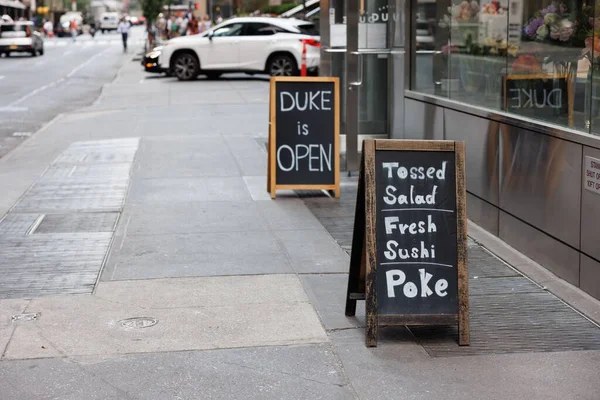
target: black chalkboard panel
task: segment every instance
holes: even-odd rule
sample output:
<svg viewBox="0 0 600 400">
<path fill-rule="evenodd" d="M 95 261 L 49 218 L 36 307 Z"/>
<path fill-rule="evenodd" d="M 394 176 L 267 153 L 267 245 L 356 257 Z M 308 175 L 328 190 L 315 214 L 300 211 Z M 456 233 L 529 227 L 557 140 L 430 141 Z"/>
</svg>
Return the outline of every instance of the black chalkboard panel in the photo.
<svg viewBox="0 0 600 400">
<path fill-rule="evenodd" d="M 454 153 L 427 151 L 420 152 L 380 151 L 375 156 L 377 261 L 377 305 L 379 314 L 457 314 L 457 276 L 456 197 Z"/>
<path fill-rule="evenodd" d="M 366 346 L 377 346 L 378 325 L 447 325 L 458 323 L 460 345 L 470 345 L 468 302 L 468 274 L 466 240 L 466 200 L 464 143 L 451 141 L 385 140 L 364 140 L 359 179 L 345 312 L 346 316 L 355 316 L 357 300 L 365 300 L 366 317 Z"/>
<path fill-rule="evenodd" d="M 276 189 L 329 189 L 339 191 L 339 100 L 338 87 L 339 83 L 337 78 L 302 78 L 278 77 L 271 79 L 271 96 L 270 113 L 271 127 L 269 149 L 269 190 L 273 196 Z"/>
<path fill-rule="evenodd" d="M 570 91 L 571 89 L 567 75 L 535 74 L 526 75 L 509 75 L 504 78 L 503 102 L 505 110 L 514 113 L 539 119 L 547 119 L 554 120 L 558 117 L 570 117 L 572 114 L 572 99 Z"/>
</svg>

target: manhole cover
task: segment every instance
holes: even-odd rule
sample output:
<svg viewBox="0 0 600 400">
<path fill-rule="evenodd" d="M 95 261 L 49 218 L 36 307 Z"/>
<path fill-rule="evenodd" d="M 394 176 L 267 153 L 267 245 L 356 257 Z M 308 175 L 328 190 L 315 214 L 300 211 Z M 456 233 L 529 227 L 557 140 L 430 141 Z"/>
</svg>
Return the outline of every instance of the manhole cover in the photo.
<svg viewBox="0 0 600 400">
<path fill-rule="evenodd" d="M 11 316 L 11 320 L 14 322 L 20 322 L 33 321 L 38 319 L 40 315 L 40 313 L 22 313 L 24 314 L 19 314 Z"/>
<path fill-rule="evenodd" d="M 146 328 L 151 327 L 157 324 L 158 322 L 157 318 L 146 317 L 133 317 L 135 318 L 130 318 L 122 320 L 119 322 L 121 326 L 125 328 L 136 329 Z"/>
</svg>

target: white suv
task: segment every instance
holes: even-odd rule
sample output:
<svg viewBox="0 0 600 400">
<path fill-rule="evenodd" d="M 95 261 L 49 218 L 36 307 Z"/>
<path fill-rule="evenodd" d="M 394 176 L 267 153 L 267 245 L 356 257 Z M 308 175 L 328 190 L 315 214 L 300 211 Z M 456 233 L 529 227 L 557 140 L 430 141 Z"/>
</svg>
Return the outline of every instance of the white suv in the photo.
<svg viewBox="0 0 600 400">
<path fill-rule="evenodd" d="M 265 73 L 274 76 L 297 76 L 301 67 L 303 46 L 306 48 L 306 70 L 313 73 L 318 69 L 320 61 L 320 39 L 314 23 L 300 20 L 262 17 L 231 18 L 208 31 L 198 35 L 185 36 L 172 39 L 165 43 L 158 60 L 160 70 L 171 72 L 180 80 L 192 80 L 202 73 L 211 79 L 215 79 L 225 72 Z"/>
<path fill-rule="evenodd" d="M 11 21 L 0 22 L 0 54 L 4 54 L 8 57 L 11 53 L 22 52 L 26 52 L 31 54 L 32 56 L 43 55 L 44 51 L 43 40 L 41 36 L 35 29 L 33 22 L 27 21 L 9 22 Z"/>
</svg>

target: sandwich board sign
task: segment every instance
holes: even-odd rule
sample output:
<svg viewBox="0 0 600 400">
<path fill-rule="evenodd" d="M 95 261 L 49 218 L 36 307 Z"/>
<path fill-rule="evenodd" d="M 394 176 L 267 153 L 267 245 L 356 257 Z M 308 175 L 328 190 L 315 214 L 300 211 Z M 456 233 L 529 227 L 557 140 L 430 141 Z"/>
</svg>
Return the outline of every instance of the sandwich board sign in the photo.
<svg viewBox="0 0 600 400">
<path fill-rule="evenodd" d="M 464 159 L 464 143 L 451 141 L 379 140 L 364 140 L 360 171 L 345 312 L 347 316 L 355 315 L 357 300 L 366 300 L 366 346 L 377 346 L 378 327 L 382 325 L 448 325 L 458 323 L 459 345 L 470 345 L 469 324 L 465 170 Z"/>
<path fill-rule="evenodd" d="M 272 77 L 270 81 L 270 99 L 269 118 L 270 122 L 268 152 L 267 191 L 275 198 L 277 190 L 333 190 L 336 198 L 340 195 L 339 126 L 340 105 L 339 98 L 339 79 L 328 77 Z"/>
</svg>

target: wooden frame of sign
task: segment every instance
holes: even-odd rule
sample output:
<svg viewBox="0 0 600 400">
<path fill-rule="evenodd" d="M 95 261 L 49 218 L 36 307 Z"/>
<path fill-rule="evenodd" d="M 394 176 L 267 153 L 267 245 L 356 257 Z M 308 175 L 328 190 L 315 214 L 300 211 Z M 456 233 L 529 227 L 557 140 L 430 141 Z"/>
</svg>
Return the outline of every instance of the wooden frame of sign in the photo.
<svg viewBox="0 0 600 400">
<path fill-rule="evenodd" d="M 271 77 L 270 82 L 269 127 L 268 145 L 267 189 L 273 199 L 276 199 L 276 190 L 325 190 L 332 191 L 336 198 L 340 198 L 340 134 L 339 130 L 340 108 L 339 78 L 333 77 Z M 334 120 L 333 125 L 333 159 L 335 163 L 334 169 L 333 180 L 332 184 L 278 184 L 277 181 L 277 110 L 276 85 L 281 82 L 291 82 L 308 83 L 312 82 L 329 83 L 333 83 L 334 89 L 333 99 L 334 103 L 333 116 Z"/>
<path fill-rule="evenodd" d="M 403 325 L 407 326 L 424 325 L 450 325 L 458 323 L 458 345 L 470 345 L 468 283 L 467 246 L 466 192 L 465 179 L 465 142 L 443 141 L 387 140 L 364 140 L 359 177 L 347 294 L 345 312 L 345 316 L 355 316 L 357 300 L 366 300 L 366 345 L 370 347 L 377 346 L 378 326 Z M 456 247 L 456 267 L 451 270 L 456 276 L 456 299 L 453 305 L 455 312 L 438 314 L 430 313 L 380 314 L 378 308 L 377 284 L 376 280 L 378 265 L 382 265 L 378 260 L 377 238 L 378 216 L 376 193 L 376 153 L 388 151 L 417 152 L 446 152 L 455 154 L 445 156 L 454 162 L 454 174 L 456 206 L 456 243 L 447 243 L 452 247 Z"/>
<path fill-rule="evenodd" d="M 503 106 L 505 111 L 508 111 L 507 83 L 510 80 L 523 80 L 542 79 L 546 80 L 561 79 L 565 79 L 567 83 L 568 117 L 568 123 L 569 127 L 574 127 L 574 93 L 572 88 L 573 80 L 569 74 L 556 74 L 538 73 L 536 74 L 514 74 L 503 76 Z"/>
</svg>

